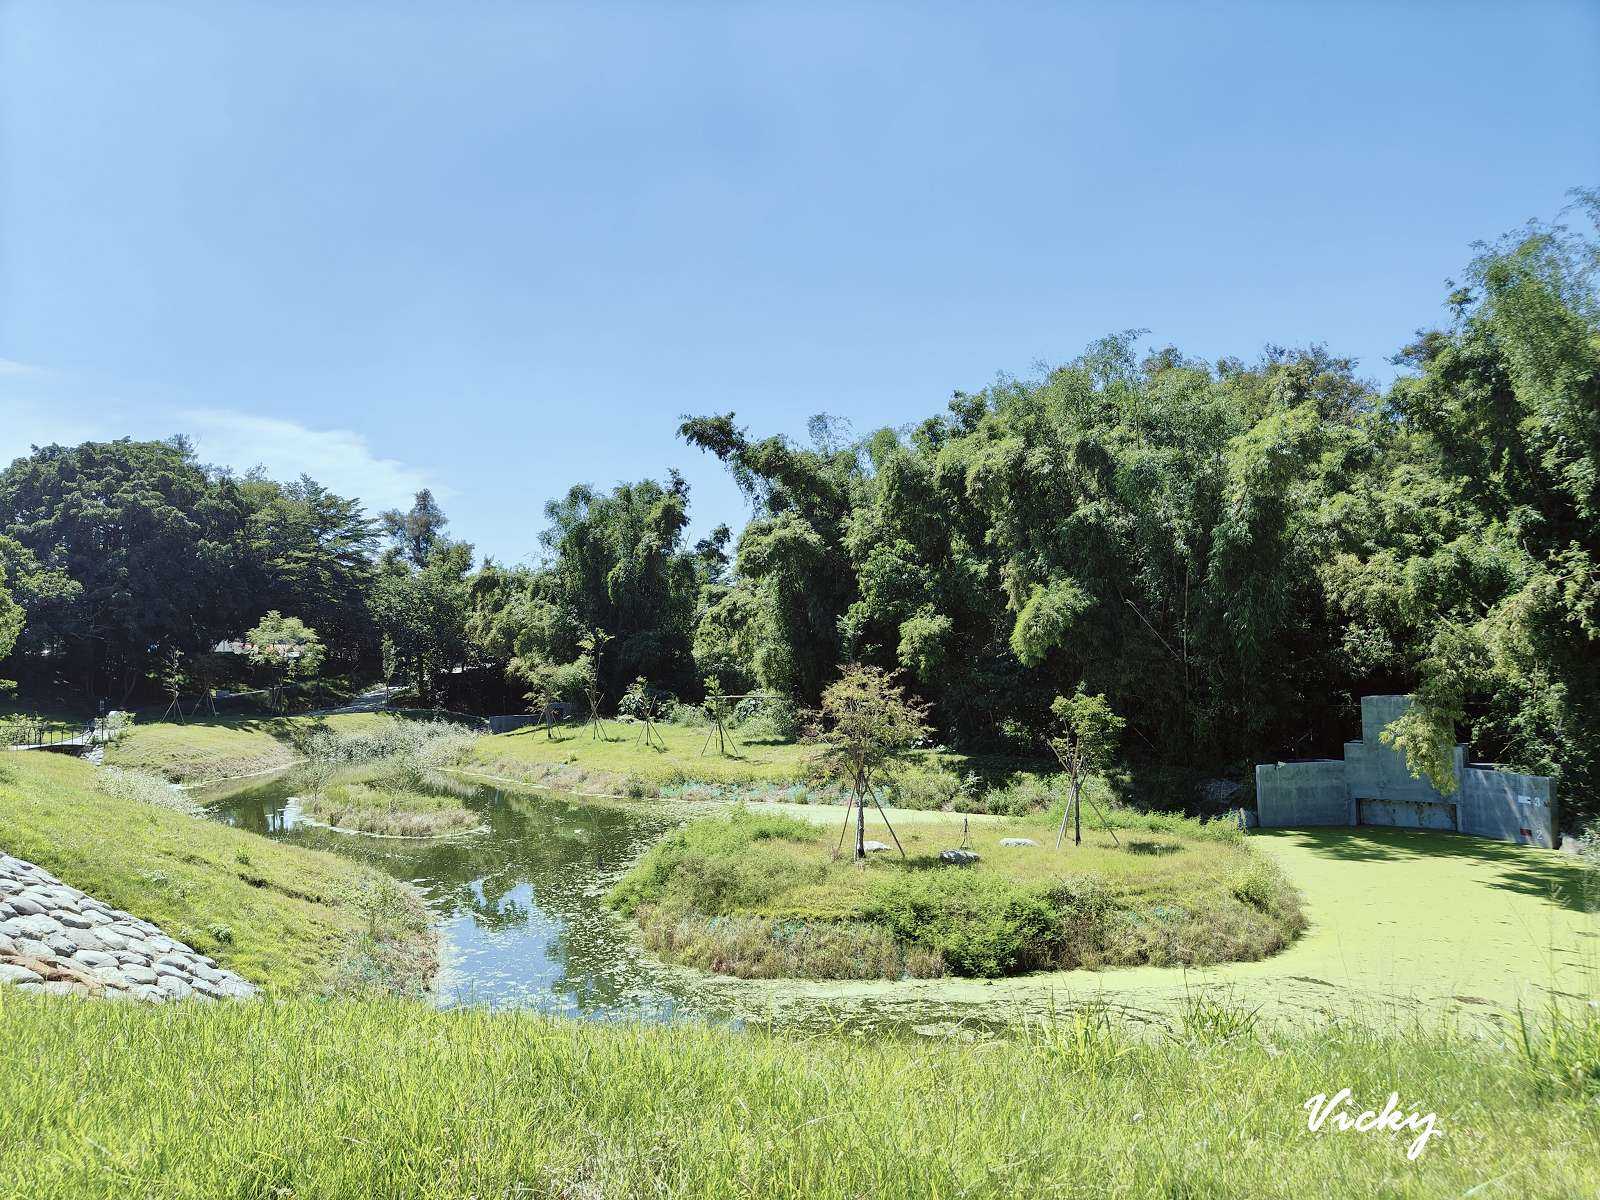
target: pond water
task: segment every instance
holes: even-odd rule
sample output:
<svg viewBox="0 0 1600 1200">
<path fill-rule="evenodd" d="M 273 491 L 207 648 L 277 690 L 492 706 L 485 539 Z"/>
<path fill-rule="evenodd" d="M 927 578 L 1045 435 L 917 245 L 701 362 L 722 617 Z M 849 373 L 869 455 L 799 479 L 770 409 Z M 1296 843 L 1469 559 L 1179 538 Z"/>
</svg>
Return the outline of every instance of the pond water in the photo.
<svg viewBox="0 0 1600 1200">
<path fill-rule="evenodd" d="M 825 984 L 800 988 L 714 977 L 663 963 L 643 950 L 630 926 L 605 905 L 605 894 L 642 852 L 689 815 L 679 808 L 585 801 L 555 793 L 476 786 L 462 802 L 481 816 L 484 831 L 446 839 L 397 839 L 342 833 L 301 819 L 293 772 L 222 794 L 200 795 L 214 818 L 275 838 L 360 859 L 418 887 L 436 922 L 442 948 L 437 1000 L 445 1006 L 469 1003 L 523 1007 L 586 1019 L 692 1020 L 861 1030 L 884 1025 L 969 1035 L 999 1027 L 979 1004 L 828 1003 Z"/>
</svg>

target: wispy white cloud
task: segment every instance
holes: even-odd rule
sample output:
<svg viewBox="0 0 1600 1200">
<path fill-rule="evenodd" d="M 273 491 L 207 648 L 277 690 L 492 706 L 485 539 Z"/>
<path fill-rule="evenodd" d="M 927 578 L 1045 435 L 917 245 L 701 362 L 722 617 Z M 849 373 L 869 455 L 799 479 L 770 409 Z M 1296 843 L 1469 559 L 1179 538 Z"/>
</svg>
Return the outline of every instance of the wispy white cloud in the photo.
<svg viewBox="0 0 1600 1200">
<path fill-rule="evenodd" d="M 0 358 L 0 376 L 12 377 L 41 375 L 45 373 L 44 368 L 10 359 Z"/>
<path fill-rule="evenodd" d="M 176 426 L 193 436 L 198 456 L 203 462 L 229 466 L 242 472 L 260 464 L 273 478 L 290 479 L 306 473 L 340 494 L 359 497 L 370 510 L 409 506 L 416 491 L 432 484 L 426 472 L 403 462 L 375 454 L 363 436 L 347 429 L 317 430 L 292 421 L 216 409 L 191 409 L 178 412 Z M 449 493 L 432 485 L 441 496 Z"/>
<path fill-rule="evenodd" d="M 361 434 L 344 429 L 315 429 L 293 421 L 215 408 L 185 409 L 102 400 L 90 403 L 58 397 L 56 388 L 37 388 L 24 372 L 9 372 L 0 364 L 0 470 L 35 445 L 66 444 L 119 437 L 164 438 L 180 432 L 192 437 L 200 461 L 244 472 L 259 464 L 274 478 L 288 480 L 305 473 L 340 494 L 359 498 L 370 511 L 409 506 L 416 490 L 430 486 L 442 500 L 452 494 L 421 468 L 377 454 Z"/>
</svg>

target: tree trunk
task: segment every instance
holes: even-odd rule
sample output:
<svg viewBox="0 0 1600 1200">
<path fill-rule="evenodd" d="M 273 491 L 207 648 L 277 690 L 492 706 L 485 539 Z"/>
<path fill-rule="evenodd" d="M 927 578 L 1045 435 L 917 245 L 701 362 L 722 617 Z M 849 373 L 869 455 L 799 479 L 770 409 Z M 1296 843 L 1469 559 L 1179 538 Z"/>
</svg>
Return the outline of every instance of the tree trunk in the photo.
<svg viewBox="0 0 1600 1200">
<path fill-rule="evenodd" d="M 857 813 L 856 852 L 855 857 L 857 861 L 864 861 L 866 856 L 864 830 L 864 797 L 858 792 L 856 804 Z"/>
<path fill-rule="evenodd" d="M 1074 819 L 1074 839 L 1075 845 L 1081 845 L 1081 783 L 1074 781 L 1072 788 Z"/>
</svg>

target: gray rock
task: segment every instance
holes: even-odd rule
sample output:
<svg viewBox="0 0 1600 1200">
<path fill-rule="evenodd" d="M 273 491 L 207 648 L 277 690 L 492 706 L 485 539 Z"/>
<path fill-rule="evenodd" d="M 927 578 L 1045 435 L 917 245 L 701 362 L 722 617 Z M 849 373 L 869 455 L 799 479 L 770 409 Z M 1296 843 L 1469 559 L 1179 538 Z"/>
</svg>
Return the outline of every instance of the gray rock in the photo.
<svg viewBox="0 0 1600 1200">
<path fill-rule="evenodd" d="M 975 851 L 960 849 L 948 849 L 940 852 L 939 858 L 943 863 L 955 865 L 972 865 L 980 860 L 980 856 Z"/>
<path fill-rule="evenodd" d="M 86 930 L 91 927 L 91 922 L 85 917 L 79 913 L 61 908 L 55 914 L 57 919 L 64 926 L 75 929 Z"/>
<path fill-rule="evenodd" d="M 36 939 L 30 938 L 20 938 L 15 940 L 18 952 L 31 957 L 46 959 L 54 957 L 54 952 L 49 945 Z"/>
<path fill-rule="evenodd" d="M 91 989 L 83 983 L 63 980 L 58 980 L 44 983 L 44 992 L 51 995 L 62 996 L 74 995 L 79 996 L 86 996 L 91 994 Z"/>
<path fill-rule="evenodd" d="M 1009 837 L 1000 839 L 999 845 L 1012 847 L 1031 846 L 1037 846 L 1038 842 L 1034 839 L 1022 837 Z"/>
<path fill-rule="evenodd" d="M 163 1002 L 169 997 L 157 987 L 140 985 L 133 988 L 130 993 L 138 999 L 150 1002 L 159 1003 Z"/>
<path fill-rule="evenodd" d="M 7 935 L 0 934 L 0 954 L 8 955 L 16 953 L 17 949 L 15 941 Z"/>
<path fill-rule="evenodd" d="M 0 931 L 14 937 L 23 936 L 42 939 L 52 933 L 61 931 L 62 927 L 55 919 L 47 915 L 15 916 L 0 924 Z"/>
<path fill-rule="evenodd" d="M 81 910 L 84 918 L 88 921 L 90 925 L 98 928 L 113 924 L 113 918 L 102 910 L 91 909 L 85 906 Z"/>
<path fill-rule="evenodd" d="M 865 840 L 863 843 L 864 852 L 871 853 L 886 851 L 892 848 L 889 845 L 876 840 Z"/>
<path fill-rule="evenodd" d="M 158 961 L 153 968 L 159 978 L 175 978 L 186 981 L 189 979 L 189 972 L 175 965 Z"/>
<path fill-rule="evenodd" d="M 73 957 L 78 962 L 90 968 L 116 967 L 117 963 L 116 959 L 110 954 L 91 949 L 80 949 Z"/>
<path fill-rule="evenodd" d="M 15 963 L 0 963 L 0 983 L 20 984 L 31 983 L 43 983 L 42 977 L 34 971 Z"/>
<path fill-rule="evenodd" d="M 120 975 L 137 985 L 152 985 L 156 984 L 158 977 L 155 971 L 146 966 L 125 964 L 119 968 Z"/>
<path fill-rule="evenodd" d="M 102 946 L 111 951 L 127 950 L 129 944 L 128 940 L 103 928 L 95 931 L 95 938 Z"/>
<path fill-rule="evenodd" d="M 51 934 L 44 940 L 55 954 L 65 957 L 72 957 L 80 948 L 76 938 L 63 933 Z"/>
<path fill-rule="evenodd" d="M 150 956 L 131 950 L 115 951 L 114 955 L 122 965 L 136 965 L 148 968 L 150 961 Z"/>
<path fill-rule="evenodd" d="M 241 979 L 233 978 L 224 981 L 216 986 L 225 997 L 239 999 L 252 998 L 256 993 L 255 987 Z"/>
<path fill-rule="evenodd" d="M 43 993 L 44 987 L 42 982 L 34 982 L 24 981 L 15 985 L 17 990 L 34 993 Z"/>
<path fill-rule="evenodd" d="M 193 994 L 193 989 L 190 984 L 177 976 L 165 975 L 158 980 L 157 987 L 174 999 L 184 999 Z"/>
<path fill-rule="evenodd" d="M 213 983 L 221 982 L 225 977 L 225 973 L 202 962 L 194 964 L 190 973 L 197 979 Z"/>
<path fill-rule="evenodd" d="M 22 916 L 46 914 L 46 909 L 40 902 L 31 897 L 23 895 L 17 895 L 7 901 L 7 905 L 15 915 Z"/>
</svg>

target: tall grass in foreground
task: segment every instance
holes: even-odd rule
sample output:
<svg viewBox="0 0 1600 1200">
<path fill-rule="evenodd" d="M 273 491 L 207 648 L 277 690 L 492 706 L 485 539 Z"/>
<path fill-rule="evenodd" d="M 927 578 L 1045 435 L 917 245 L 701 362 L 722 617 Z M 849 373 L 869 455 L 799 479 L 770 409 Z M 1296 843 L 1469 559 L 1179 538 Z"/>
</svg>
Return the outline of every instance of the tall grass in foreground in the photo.
<svg viewBox="0 0 1600 1200">
<path fill-rule="evenodd" d="M 1007 1040 L 975 1044 L 746 1034 L 689 1026 L 598 1025 L 475 1010 L 444 1013 L 406 1002 L 137 1007 L 23 997 L 0 988 L 0 1193 L 40 1200 L 104 1197 L 925 1197 L 1592 1196 L 1600 1193 L 1600 1119 L 1587 1093 L 1551 1082 L 1508 1042 L 1471 1040 L 1445 1029 L 1386 1035 L 1341 1023 L 1289 1035 L 1196 1005 L 1168 1035 L 1137 1035 L 1092 1008 Z M 1304 1101 L 1348 1086 L 1360 1107 L 1379 1107 L 1393 1090 L 1405 1105 L 1436 1113 L 1446 1136 L 1408 1162 L 1409 1134 L 1308 1132 Z"/>
</svg>

